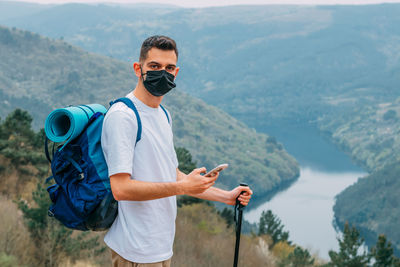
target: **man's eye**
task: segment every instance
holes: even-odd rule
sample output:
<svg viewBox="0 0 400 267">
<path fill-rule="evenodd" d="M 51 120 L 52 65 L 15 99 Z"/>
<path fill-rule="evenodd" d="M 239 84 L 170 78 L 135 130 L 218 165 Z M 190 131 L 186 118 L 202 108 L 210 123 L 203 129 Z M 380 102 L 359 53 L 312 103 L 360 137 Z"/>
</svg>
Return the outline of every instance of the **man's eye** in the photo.
<svg viewBox="0 0 400 267">
<path fill-rule="evenodd" d="M 158 67 L 158 65 L 150 65 L 150 68 L 153 69 L 157 69 Z"/>
<path fill-rule="evenodd" d="M 170 66 L 166 67 L 166 70 L 169 71 L 174 71 L 175 69 L 175 67 L 173 66 Z"/>
</svg>

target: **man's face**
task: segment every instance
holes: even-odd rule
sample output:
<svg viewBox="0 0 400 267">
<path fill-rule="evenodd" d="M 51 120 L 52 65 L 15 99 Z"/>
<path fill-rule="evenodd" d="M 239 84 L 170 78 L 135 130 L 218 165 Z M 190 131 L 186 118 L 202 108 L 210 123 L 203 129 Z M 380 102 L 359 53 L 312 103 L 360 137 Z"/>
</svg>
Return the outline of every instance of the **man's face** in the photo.
<svg viewBox="0 0 400 267">
<path fill-rule="evenodd" d="M 142 68 L 142 72 L 144 76 L 144 80 L 146 77 L 146 71 L 155 71 L 164 70 L 172 74 L 176 77 L 180 69 L 176 66 L 177 58 L 174 50 L 163 50 L 152 47 L 148 52 L 147 57 L 144 61 L 139 63 L 141 64 L 134 65 L 136 75 L 140 78 L 140 67 Z"/>
</svg>

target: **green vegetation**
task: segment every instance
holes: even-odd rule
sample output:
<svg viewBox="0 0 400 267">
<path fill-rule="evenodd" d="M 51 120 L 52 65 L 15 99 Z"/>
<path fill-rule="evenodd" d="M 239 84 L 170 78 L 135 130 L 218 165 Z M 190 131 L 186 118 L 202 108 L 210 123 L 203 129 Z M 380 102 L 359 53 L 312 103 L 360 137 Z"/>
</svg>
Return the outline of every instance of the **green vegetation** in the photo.
<svg viewBox="0 0 400 267">
<path fill-rule="evenodd" d="M 331 260 L 330 266 L 339 267 L 345 266 L 352 267 L 361 267 L 366 266 L 370 262 L 370 258 L 368 254 L 364 251 L 360 255 L 360 250 L 365 241 L 360 237 L 360 233 L 355 227 L 351 227 L 346 223 L 344 227 L 343 233 L 343 237 L 338 239 L 340 249 L 339 252 L 331 251 L 329 253 Z"/>
<path fill-rule="evenodd" d="M 294 245 L 293 246 L 289 240 L 289 232 L 283 230 L 284 226 L 281 221 L 271 210 L 266 210 L 268 211 L 263 211 L 258 224 L 258 236 L 263 237 L 268 241 L 268 246 L 271 251 L 277 258 L 277 266 L 282 267 L 297 267 L 316 266 L 320 266 L 315 261 L 315 257 L 312 257 L 307 249 L 304 249 L 299 246 Z"/>
<path fill-rule="evenodd" d="M 268 242 L 268 246 L 271 251 L 277 260 L 277 266 L 282 267 L 300 267 L 311 266 L 334 267 L 376 267 L 380 266 L 391 267 L 396 267 L 400 266 L 400 259 L 395 256 L 391 241 L 388 242 L 385 235 L 380 235 L 377 239 L 376 245 L 368 252 L 359 230 L 353 226 L 350 226 L 346 221 L 341 237 L 338 237 L 339 248 L 338 252 L 331 250 L 329 253 L 330 261 L 324 263 L 317 258 L 311 255 L 309 251 L 299 246 L 293 245 L 288 241 L 289 233 L 282 231 L 284 226 L 279 218 L 269 210 L 263 212 L 258 225 L 259 229 L 259 236 Z"/>
<path fill-rule="evenodd" d="M 196 163 L 192 161 L 192 156 L 188 150 L 183 147 L 175 147 L 175 149 L 177 156 L 179 164 L 178 169 L 179 167 L 179 170 L 186 174 L 188 174 L 193 170 L 198 167 L 196 167 Z"/>
<path fill-rule="evenodd" d="M 395 163 L 386 165 L 385 167 L 373 173 L 369 176 L 361 179 L 355 184 L 349 187 L 337 196 L 337 200 L 335 205 L 334 210 L 338 224 L 344 224 L 345 220 L 357 226 L 362 232 L 369 246 L 377 242 L 377 233 L 384 234 L 394 245 L 395 250 L 400 251 L 400 230 L 398 226 L 400 215 L 400 211 L 397 206 L 400 184 L 400 161 Z M 348 203 L 352 203 L 350 206 Z"/>
<path fill-rule="evenodd" d="M 371 249 L 371 255 L 375 258 L 375 263 L 371 266 L 376 267 L 391 267 L 400 266 L 400 259 L 395 257 L 393 254 L 394 253 L 391 242 L 387 242 L 385 235 L 380 235 L 377 242 L 376 246 Z"/>
<path fill-rule="evenodd" d="M 83 253 L 87 257 L 91 257 L 96 253 L 100 253 L 104 250 L 98 242 L 99 236 L 89 237 L 87 233 L 76 233 L 64 227 L 57 221 L 48 217 L 47 212 L 50 202 L 47 192 L 43 186 L 45 177 L 48 176 L 49 166 L 43 152 L 44 137 L 43 129 L 36 133 L 31 129 L 32 118 L 29 113 L 20 109 L 15 109 L 0 125 L 0 155 L 2 171 L 0 175 L 2 179 L 1 193 L 18 202 L 18 207 L 22 212 L 26 228 L 22 231 L 27 231 L 30 235 L 24 243 L 28 244 L 36 244 L 30 248 L 32 254 L 31 258 L 21 257 L 22 253 L 12 250 L 2 252 L 1 261 L 4 261 L 4 265 L 15 263 L 22 264 L 28 264 L 39 266 L 57 266 L 67 256 L 73 262 L 79 259 Z M 10 238 L 12 246 L 18 246 L 14 243 L 18 238 L 18 234 Z M 36 190 L 30 187 L 36 184 Z M 16 184 L 10 188 L 11 182 Z M 16 219 L 17 224 L 21 222 Z"/>
<path fill-rule="evenodd" d="M 25 197 L 29 197 L 30 192 L 23 192 L 27 185 L 37 184 L 31 178 L 32 174 L 42 178 L 47 175 L 49 169 L 47 160 L 44 158 L 42 149 L 43 143 L 43 130 L 36 133 L 31 129 L 32 118 L 27 112 L 20 109 L 17 109 L 9 114 L 6 118 L 0 125 L 0 175 L 7 175 L 13 177 L 13 179 L 8 179 L 0 183 L 0 191 L 2 194 L 13 198 L 22 195 Z M 18 177 L 15 172 L 19 173 Z"/>
<path fill-rule="evenodd" d="M 354 159 L 368 170 L 373 171 L 381 168 L 390 163 L 400 159 L 400 140 L 399 136 L 400 130 L 400 121 L 397 114 L 400 109 L 400 98 L 395 98 L 394 100 L 383 103 L 377 103 L 348 110 L 346 113 L 332 114 L 321 118 L 318 122 L 320 129 L 330 134 L 334 142 L 344 150 L 349 152 Z"/>
<path fill-rule="evenodd" d="M 331 261 L 323 266 L 330 267 L 376 267 L 380 266 L 391 267 L 396 267 L 400 266 L 400 259 L 394 256 L 390 241 L 388 243 L 384 235 L 380 235 L 376 244 L 368 254 L 365 249 L 364 239 L 360 236 L 360 232 L 354 227 L 350 227 L 347 221 L 345 224 L 342 238 L 338 238 L 340 252 L 330 251 L 329 254 Z"/>
<path fill-rule="evenodd" d="M 279 242 L 285 242 L 289 244 L 292 242 L 288 241 L 289 236 L 289 232 L 283 230 L 284 225 L 282 224 L 280 219 L 275 215 L 273 214 L 271 210 L 267 210 L 269 211 L 263 211 L 260 218 L 258 235 L 264 235 L 266 234 L 270 236 L 272 240 L 272 245 L 270 246 L 273 246 Z"/>
<path fill-rule="evenodd" d="M 183 147 L 175 147 L 176 152 L 179 164 L 178 168 L 183 172 L 188 175 L 193 169 L 197 168 L 196 163 L 192 161 L 192 156 L 188 150 Z M 192 197 L 187 195 L 182 195 L 177 197 L 177 205 L 178 207 L 182 207 L 184 205 L 190 205 L 196 203 L 205 203 L 208 205 L 212 205 L 211 202 L 197 198 Z"/>
<path fill-rule="evenodd" d="M 288 256 L 288 257 L 279 262 L 279 266 L 282 267 L 307 267 L 314 266 L 315 259 L 313 258 L 312 257 L 307 249 L 304 249 L 300 247 L 296 247 Z"/>
<path fill-rule="evenodd" d="M 400 172 L 399 166 L 400 160 L 400 121 L 398 117 L 400 109 L 400 99 L 397 94 L 391 94 L 393 99 L 385 101 L 376 101 L 372 103 L 366 99 L 358 99 L 359 103 L 363 101 L 367 103 L 356 108 L 349 109 L 345 112 L 326 115 L 320 118 L 318 122 L 320 129 L 332 137 L 333 141 L 344 150 L 348 152 L 357 163 L 372 173 L 365 178 L 359 179 L 357 183 L 351 186 L 338 195 L 334 208 L 335 216 L 339 226 L 343 226 L 345 221 L 357 225 L 370 248 L 377 242 L 377 236 L 384 233 L 394 245 L 395 254 L 400 255 L 400 231 L 398 224 L 400 217 L 400 213 L 396 205 L 400 200 L 400 184 L 399 180 Z"/>
</svg>

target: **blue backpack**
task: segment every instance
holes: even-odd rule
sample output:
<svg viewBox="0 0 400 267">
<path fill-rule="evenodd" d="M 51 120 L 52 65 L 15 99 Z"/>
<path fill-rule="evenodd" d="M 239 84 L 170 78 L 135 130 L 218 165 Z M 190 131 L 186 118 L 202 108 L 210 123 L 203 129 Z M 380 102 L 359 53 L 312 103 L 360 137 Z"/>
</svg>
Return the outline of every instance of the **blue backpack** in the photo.
<svg viewBox="0 0 400 267">
<path fill-rule="evenodd" d="M 87 231 L 85 230 L 102 231 L 108 229 L 114 221 L 118 212 L 118 203 L 112 195 L 107 165 L 103 153 L 101 145 L 101 135 L 103 122 L 105 114 L 97 112 L 89 118 L 89 122 L 81 134 L 64 146 L 57 148 L 55 152 L 53 150 L 53 160 L 50 159 L 46 138 L 45 150 L 46 155 L 51 164 L 52 176 L 47 179 L 46 182 L 54 178 L 56 183 L 47 188 L 52 203 L 48 211 L 48 215 L 55 218 L 69 228 Z M 142 127 L 140 117 L 137 110 L 131 100 L 127 98 L 121 98 L 109 104 L 111 105 L 121 101 L 135 112 L 138 124 L 138 129 L 136 143 L 141 139 Z M 161 106 L 166 115 L 169 123 L 169 118 L 165 109 Z"/>
</svg>

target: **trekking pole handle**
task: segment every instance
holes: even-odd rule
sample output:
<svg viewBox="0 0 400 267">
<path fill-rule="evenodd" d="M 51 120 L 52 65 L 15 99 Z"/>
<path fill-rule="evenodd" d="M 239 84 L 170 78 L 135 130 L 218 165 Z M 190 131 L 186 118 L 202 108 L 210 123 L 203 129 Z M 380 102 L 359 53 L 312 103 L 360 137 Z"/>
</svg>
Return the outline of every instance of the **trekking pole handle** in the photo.
<svg viewBox="0 0 400 267">
<path fill-rule="evenodd" d="M 246 192 L 247 191 L 242 191 L 236 200 L 236 202 L 239 206 L 240 209 L 243 209 L 244 207 L 239 201 L 238 199 L 240 195 Z M 248 184 L 246 183 L 240 183 L 240 186 L 243 186 L 248 187 Z"/>
</svg>

